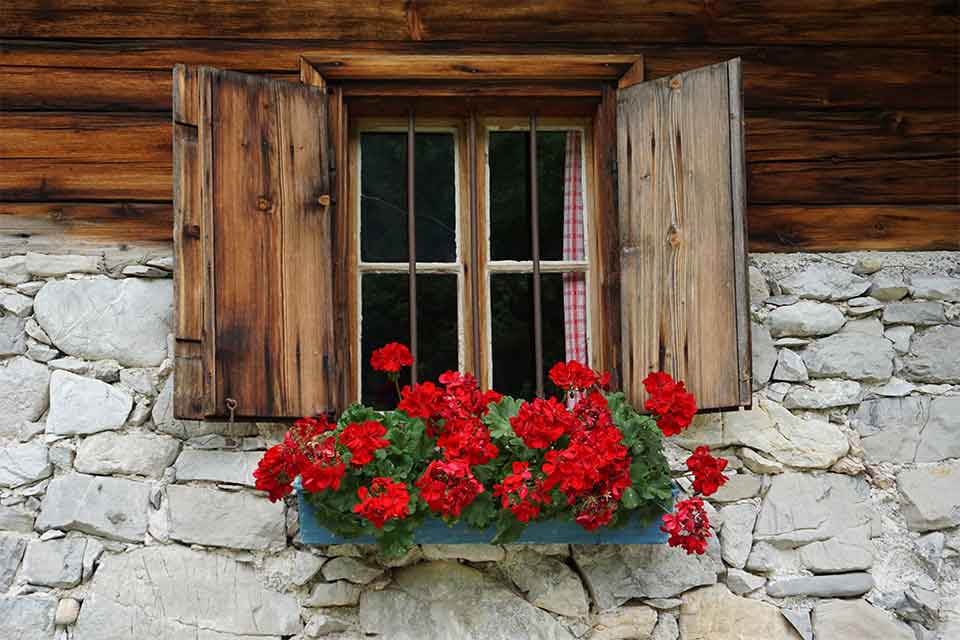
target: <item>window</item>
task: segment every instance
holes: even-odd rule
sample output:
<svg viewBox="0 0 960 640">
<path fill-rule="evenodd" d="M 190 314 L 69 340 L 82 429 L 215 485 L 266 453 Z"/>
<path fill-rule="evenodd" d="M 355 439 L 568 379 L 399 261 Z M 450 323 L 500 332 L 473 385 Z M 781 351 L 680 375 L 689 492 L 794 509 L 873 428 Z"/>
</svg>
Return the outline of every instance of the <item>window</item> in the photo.
<svg viewBox="0 0 960 640">
<path fill-rule="evenodd" d="M 308 52 L 301 61 L 301 84 L 202 67 L 177 66 L 174 71 L 175 415 L 180 418 L 290 418 L 341 409 L 359 398 L 385 406 L 396 391 L 364 374 L 371 349 L 393 339 L 416 344 L 417 368 L 410 375 L 429 379 L 452 367 L 475 373 L 484 386 L 525 397 L 549 388 L 545 369 L 556 360 L 577 359 L 614 374 L 614 382 L 636 407 L 644 403 L 643 379 L 650 370 L 665 370 L 685 380 L 704 410 L 750 405 L 750 350 L 746 274 L 744 156 L 739 60 L 732 60 L 645 83 L 637 53 L 522 53 L 500 44 L 475 54 L 438 44 L 392 52 L 369 49 Z"/>
<path fill-rule="evenodd" d="M 434 379 L 445 370 L 461 368 L 477 374 L 483 384 L 518 397 L 533 397 L 541 384 L 551 391 L 546 367 L 559 360 L 590 361 L 591 277 L 586 167 L 589 123 L 582 119 L 538 119 L 536 159 L 530 158 L 530 120 L 477 116 L 472 128 L 468 120 L 415 119 L 415 228 L 418 379 Z M 393 340 L 411 344 L 407 173 L 408 121 L 360 119 L 353 123 L 351 151 L 358 174 L 353 199 L 359 249 L 357 264 L 360 363 L 366 363 L 375 348 Z M 361 366 L 358 382 L 362 401 L 386 407 L 395 401 L 396 391 L 384 377 Z M 534 246 L 532 234 L 531 163 L 536 161 L 538 243 Z M 479 170 L 471 174 L 466 151 L 472 131 L 478 131 Z M 534 248 L 537 252 L 539 292 L 534 287 Z M 465 276 L 475 272 L 480 276 L 472 289 Z M 479 206 L 470 208 L 470 190 L 478 194 Z M 542 322 L 536 326 L 538 296 Z M 538 352 L 541 377 L 536 376 Z"/>
</svg>

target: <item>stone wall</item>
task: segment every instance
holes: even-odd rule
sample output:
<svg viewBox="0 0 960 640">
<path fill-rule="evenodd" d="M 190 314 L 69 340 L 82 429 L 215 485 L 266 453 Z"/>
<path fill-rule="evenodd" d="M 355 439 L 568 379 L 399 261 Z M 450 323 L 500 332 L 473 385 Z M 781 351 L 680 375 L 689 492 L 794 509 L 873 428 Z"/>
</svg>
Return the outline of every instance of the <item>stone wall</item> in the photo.
<svg viewBox="0 0 960 640">
<path fill-rule="evenodd" d="M 283 429 L 271 424 L 210 424 L 172 419 L 170 340 L 172 297 L 169 257 L 111 272 L 96 257 L 31 255 L 0 258 L 0 638 L 103 640 L 138 638 L 221 640 L 277 638 L 477 638 L 721 640 L 957 638 L 960 630 L 960 254 L 757 255 L 750 268 L 756 398 L 753 411 L 702 416 L 667 452 L 679 477 L 688 448 L 707 442 L 728 458 L 735 475 L 710 501 L 720 531 L 706 556 L 689 556 L 664 546 L 548 546 L 423 545 L 398 562 L 383 563 L 366 547 L 307 548 L 298 543 L 297 513 L 290 503 L 271 504 L 251 487 L 256 460 Z"/>
</svg>

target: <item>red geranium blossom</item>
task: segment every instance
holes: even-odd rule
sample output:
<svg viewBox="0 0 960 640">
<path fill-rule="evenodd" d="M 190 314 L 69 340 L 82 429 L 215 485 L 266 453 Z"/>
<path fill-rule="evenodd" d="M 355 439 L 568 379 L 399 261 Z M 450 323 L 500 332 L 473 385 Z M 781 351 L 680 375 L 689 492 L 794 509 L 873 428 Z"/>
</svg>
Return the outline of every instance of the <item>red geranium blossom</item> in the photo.
<svg viewBox="0 0 960 640">
<path fill-rule="evenodd" d="M 301 471 L 301 478 L 304 489 L 310 492 L 316 492 L 331 488 L 335 490 L 339 489 L 347 468 L 336 453 L 336 440 L 335 436 L 330 436 L 319 446 L 314 449 L 314 461 Z"/>
<path fill-rule="evenodd" d="M 711 495 L 729 479 L 722 472 L 727 465 L 727 460 L 723 458 L 715 458 L 710 453 L 710 449 L 706 446 L 700 446 L 695 449 L 693 454 L 686 461 L 687 467 L 694 475 L 693 490 L 705 496 Z"/>
<path fill-rule="evenodd" d="M 527 402 L 521 405 L 517 414 L 509 420 L 515 432 L 529 448 L 547 448 L 562 435 L 572 429 L 573 417 L 566 407 L 552 397 L 548 399 L 537 398 L 531 402 Z"/>
<path fill-rule="evenodd" d="M 377 477 L 372 480 L 370 490 L 366 487 L 360 487 L 357 492 L 360 502 L 353 507 L 353 511 L 366 518 L 378 529 L 382 528 L 389 519 L 401 519 L 409 515 L 409 505 L 410 497 L 407 485 L 402 482 L 394 481 L 386 477 Z"/>
<path fill-rule="evenodd" d="M 479 418 L 455 418 L 446 421 L 442 433 L 437 440 L 437 446 L 444 450 L 444 459 L 449 460 L 461 459 L 471 465 L 484 464 L 497 456 L 499 452 L 498 447 L 492 443 L 489 429 L 483 424 Z"/>
<path fill-rule="evenodd" d="M 687 392 L 683 382 L 676 382 L 669 374 L 662 372 L 653 372 L 644 379 L 643 383 L 650 397 L 644 404 L 645 409 L 657 415 L 657 424 L 665 436 L 671 436 L 680 433 L 691 423 L 697 409 L 693 395 Z"/>
<path fill-rule="evenodd" d="M 257 468 L 253 473 L 256 489 L 268 492 L 270 501 L 275 502 L 281 499 L 292 491 L 292 483 L 299 471 L 298 467 L 291 458 L 285 455 L 284 447 L 281 443 L 268 449 L 260 460 Z"/>
<path fill-rule="evenodd" d="M 549 371 L 549 377 L 554 383 L 558 387 L 567 391 L 574 390 L 581 390 L 589 388 L 598 383 L 600 376 L 590 368 L 574 360 L 571 360 L 565 363 L 561 362 L 556 363 Z"/>
<path fill-rule="evenodd" d="M 438 404 L 443 392 L 431 382 L 423 382 L 412 387 L 404 386 L 398 408 L 406 413 L 409 417 L 429 419 L 439 410 Z"/>
<path fill-rule="evenodd" d="M 673 546 L 681 546 L 689 553 L 704 554 L 707 547 L 707 539 L 712 535 L 703 501 L 698 498 L 693 498 L 676 503 L 674 513 L 663 516 L 661 530 L 669 534 L 668 545 Z"/>
<path fill-rule="evenodd" d="M 318 418 L 301 418 L 296 421 L 285 435 L 282 443 L 270 448 L 264 455 L 254 473 L 256 488 L 268 492 L 270 500 L 275 502 L 291 492 L 293 480 L 315 461 L 323 458 L 322 448 L 323 434 L 335 428 L 322 416 Z"/>
<path fill-rule="evenodd" d="M 374 421 L 366 421 L 362 423 L 350 423 L 343 431 L 340 436 L 341 443 L 352 453 L 351 466 L 362 466 L 372 461 L 374 452 L 379 449 L 389 445 L 389 441 L 382 437 L 387 433 L 387 429 L 381 423 Z"/>
<path fill-rule="evenodd" d="M 395 373 L 399 372 L 401 368 L 412 365 L 413 361 L 412 355 L 407 346 L 400 343 L 392 342 L 374 351 L 370 361 L 371 365 L 375 370 L 390 373 Z"/>
<path fill-rule="evenodd" d="M 463 509 L 471 503 L 484 489 L 471 472 L 469 465 L 465 461 L 459 460 L 443 461 L 433 460 L 415 484 L 420 490 L 421 497 L 432 511 L 451 517 L 458 517 Z"/>
<path fill-rule="evenodd" d="M 609 424 L 602 427 L 577 433 L 567 448 L 562 450 L 551 450 L 546 452 L 543 470 L 546 475 L 544 486 L 548 491 L 556 487 L 567 496 L 568 504 L 573 504 L 578 498 L 588 495 L 608 495 L 618 501 L 625 489 L 632 485 L 629 469 L 631 459 L 627 450 L 622 444 L 622 433 L 615 425 Z"/>
<path fill-rule="evenodd" d="M 501 483 L 495 484 L 493 494 L 501 497 L 501 505 L 511 511 L 519 522 L 528 522 L 538 516 L 540 512 L 540 505 L 551 503 L 551 497 L 543 489 L 541 481 L 534 481 L 527 462 L 515 461 L 512 464 L 512 473 L 506 476 Z"/>
<path fill-rule="evenodd" d="M 609 496 L 602 496 L 598 497 L 590 496 L 578 507 L 575 518 L 575 521 L 588 531 L 592 531 L 601 526 L 609 523 L 618 507 L 619 501 Z"/>
</svg>

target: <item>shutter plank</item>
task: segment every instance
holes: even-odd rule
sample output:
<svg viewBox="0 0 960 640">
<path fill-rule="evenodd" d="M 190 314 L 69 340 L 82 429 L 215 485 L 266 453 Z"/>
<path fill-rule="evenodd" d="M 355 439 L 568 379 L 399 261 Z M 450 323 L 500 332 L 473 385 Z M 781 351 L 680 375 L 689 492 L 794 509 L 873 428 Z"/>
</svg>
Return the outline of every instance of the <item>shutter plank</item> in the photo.
<svg viewBox="0 0 960 640">
<path fill-rule="evenodd" d="M 201 70 L 200 136 L 205 170 L 203 208 L 209 231 L 205 241 L 208 256 L 208 281 L 204 367 L 213 374 L 210 413 L 219 416 L 229 415 L 228 398 L 236 401 L 236 416 L 282 418 L 318 413 L 330 409 L 334 371 L 329 367 L 335 347 L 332 314 L 333 298 L 329 208 L 322 197 L 330 192 L 326 158 L 326 98 L 314 88 L 212 69 Z"/>
<path fill-rule="evenodd" d="M 621 304 L 623 384 L 631 402 L 639 406 L 645 398 L 642 381 L 649 372 L 662 369 L 685 381 L 702 408 L 711 409 L 749 404 L 749 391 L 742 381 L 744 350 L 741 339 L 745 293 L 737 290 L 745 286 L 742 169 L 733 169 L 731 156 L 738 153 L 742 164 L 742 144 L 731 145 L 733 135 L 740 142 L 739 133 L 731 130 L 730 105 L 730 75 L 738 72 L 725 63 L 620 90 L 618 109 L 618 148 L 621 255 Z"/>
</svg>

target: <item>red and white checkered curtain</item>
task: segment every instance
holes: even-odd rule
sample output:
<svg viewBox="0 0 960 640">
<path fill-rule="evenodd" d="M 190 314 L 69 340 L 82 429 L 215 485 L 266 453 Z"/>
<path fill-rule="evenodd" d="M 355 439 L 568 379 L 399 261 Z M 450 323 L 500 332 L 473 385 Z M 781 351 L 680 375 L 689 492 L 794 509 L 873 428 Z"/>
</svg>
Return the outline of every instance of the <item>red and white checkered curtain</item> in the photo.
<svg viewBox="0 0 960 640">
<path fill-rule="evenodd" d="M 567 261 L 584 260 L 586 256 L 585 245 L 584 202 L 581 152 L 581 134 L 577 131 L 571 131 L 566 134 L 565 164 L 564 175 L 563 245 L 563 259 Z M 564 328 L 565 332 L 565 360 L 574 360 L 588 365 L 587 348 L 587 297 L 585 273 L 563 273 Z"/>
</svg>

